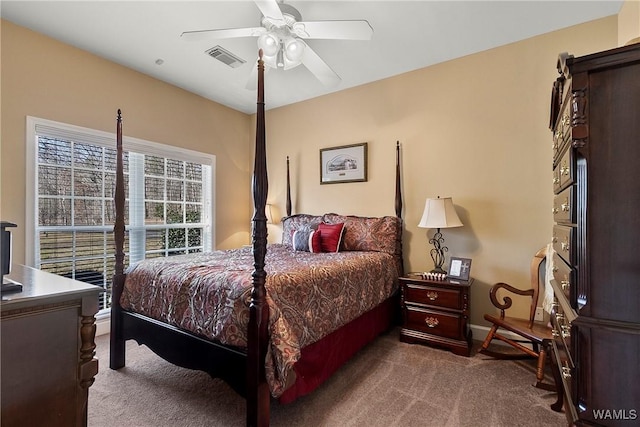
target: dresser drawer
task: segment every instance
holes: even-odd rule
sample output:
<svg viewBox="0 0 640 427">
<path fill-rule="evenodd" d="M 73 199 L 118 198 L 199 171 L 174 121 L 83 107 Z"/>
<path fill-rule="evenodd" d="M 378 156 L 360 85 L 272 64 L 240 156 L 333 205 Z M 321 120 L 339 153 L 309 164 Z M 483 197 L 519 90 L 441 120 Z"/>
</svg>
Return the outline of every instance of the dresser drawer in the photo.
<svg viewBox="0 0 640 427">
<path fill-rule="evenodd" d="M 464 323 L 462 316 L 458 315 L 445 313 L 414 306 L 405 305 L 406 315 L 406 328 L 423 332 L 425 333 L 458 340 L 464 339 L 463 327 Z"/>
<path fill-rule="evenodd" d="M 553 217 L 555 222 L 560 223 L 576 223 L 576 207 L 574 186 L 570 186 L 555 196 L 553 203 Z"/>
<path fill-rule="evenodd" d="M 565 359 L 568 361 L 567 365 L 573 368 L 574 363 L 571 357 L 570 349 L 571 347 L 571 324 L 568 320 L 559 304 L 554 304 L 554 307 L 551 313 L 550 320 L 552 328 L 552 334 L 557 347 L 563 350 Z"/>
<path fill-rule="evenodd" d="M 554 249 L 559 256 L 571 266 L 575 264 L 574 260 L 575 244 L 575 237 L 574 228 L 569 226 L 555 225 L 553 228 L 553 232 L 552 241 Z"/>
<path fill-rule="evenodd" d="M 405 284 L 404 300 L 406 304 L 418 304 L 459 310 L 463 309 L 462 298 L 462 292 L 458 289 L 449 289 L 427 286 L 420 284 L 410 282 Z"/>
<path fill-rule="evenodd" d="M 556 124 L 553 136 L 553 157 L 554 161 L 552 165 L 556 166 L 558 164 L 560 156 L 564 150 L 568 145 L 572 135 L 571 132 L 571 123 L 570 110 L 568 106 L 570 104 L 566 99 L 562 106 L 562 110 Z M 569 96 L 571 92 L 570 88 L 565 93 Z"/>
<path fill-rule="evenodd" d="M 553 189 L 556 194 L 565 188 L 575 183 L 575 179 L 574 150 L 568 147 L 557 164 L 554 168 L 553 179 Z"/>
<path fill-rule="evenodd" d="M 575 271 L 556 253 L 554 253 L 553 258 L 553 274 L 554 278 L 560 286 L 565 297 L 568 301 L 572 301 L 571 295 L 571 291 L 575 284 L 575 277 L 573 273 Z"/>
</svg>

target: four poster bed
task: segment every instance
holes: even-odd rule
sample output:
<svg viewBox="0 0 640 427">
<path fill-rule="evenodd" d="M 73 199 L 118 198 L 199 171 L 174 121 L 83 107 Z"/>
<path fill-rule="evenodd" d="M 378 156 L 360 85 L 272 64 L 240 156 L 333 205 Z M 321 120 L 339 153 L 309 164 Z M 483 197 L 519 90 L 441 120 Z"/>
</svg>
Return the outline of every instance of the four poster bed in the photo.
<svg viewBox="0 0 640 427">
<path fill-rule="evenodd" d="M 112 289 L 110 369 L 119 369 L 125 365 L 125 340 L 132 339 L 147 346 L 167 361 L 186 368 L 202 370 L 226 382 L 247 400 L 247 425 L 268 425 L 271 395 L 284 404 L 312 391 L 360 349 L 393 324 L 398 307 L 398 278 L 402 273 L 402 209 L 399 162 L 399 143 L 396 147 L 396 215 L 375 218 L 326 214 L 319 216 L 302 214 L 291 215 L 289 163 L 287 158 L 287 215 L 283 220 L 283 243 L 267 245 L 265 206 L 268 188 L 266 166 L 264 115 L 264 65 L 261 58 L 258 62 L 258 89 L 255 161 L 252 185 L 254 204 L 252 247 L 152 259 L 124 268 L 124 177 L 122 163 L 122 122 L 119 110 L 117 124 L 116 220 L 115 225 L 116 263 Z"/>
</svg>

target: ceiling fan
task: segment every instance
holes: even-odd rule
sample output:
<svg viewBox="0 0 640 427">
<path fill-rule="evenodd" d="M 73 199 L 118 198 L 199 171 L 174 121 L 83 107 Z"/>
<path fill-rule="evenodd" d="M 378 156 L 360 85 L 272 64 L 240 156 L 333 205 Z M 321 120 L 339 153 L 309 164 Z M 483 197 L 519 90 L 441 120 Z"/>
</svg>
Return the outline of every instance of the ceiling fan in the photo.
<svg viewBox="0 0 640 427">
<path fill-rule="evenodd" d="M 263 50 L 263 59 L 266 66 L 273 68 L 290 69 L 302 64 L 325 85 L 330 87 L 338 84 L 342 80 L 321 57 L 316 54 L 304 40 L 317 39 L 370 40 L 374 31 L 367 20 L 302 21 L 301 13 L 292 6 L 276 0 L 254 0 L 263 16 L 259 27 L 187 31 L 180 34 L 183 39 L 193 41 L 212 38 L 221 38 L 258 37 L 258 47 Z"/>
</svg>

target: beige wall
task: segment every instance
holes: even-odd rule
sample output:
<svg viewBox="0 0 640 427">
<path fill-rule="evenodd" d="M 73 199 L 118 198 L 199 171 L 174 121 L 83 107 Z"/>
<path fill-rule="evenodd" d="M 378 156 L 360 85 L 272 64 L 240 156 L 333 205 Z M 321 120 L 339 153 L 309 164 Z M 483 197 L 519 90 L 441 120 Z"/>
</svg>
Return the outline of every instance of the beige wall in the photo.
<svg viewBox="0 0 640 427">
<path fill-rule="evenodd" d="M 3 20 L 1 34 L 2 69 L 1 80 L 2 101 L 1 160 L 2 188 L 0 210 L 2 219 L 20 224 L 15 233 L 14 252 L 17 263 L 24 263 L 25 179 L 25 117 L 28 115 L 115 133 L 115 118 L 118 107 L 123 110 L 123 130 L 125 135 L 166 144 L 175 145 L 216 155 L 216 243 L 218 248 L 237 247 L 249 241 L 248 225 L 251 217 L 250 174 L 253 163 L 251 132 L 251 116 L 233 110 L 147 76 Z"/>
<path fill-rule="evenodd" d="M 476 279 L 472 292 L 472 324 L 483 324 L 482 314 L 492 309 L 487 295 L 492 284 L 502 280 L 525 288 L 529 282 L 529 264 L 534 253 L 549 242 L 552 224 L 551 152 L 551 133 L 548 128 L 551 85 L 557 75 L 555 67 L 558 53 L 567 51 L 577 56 L 617 46 L 616 17 L 611 17 L 473 55 L 308 101 L 267 111 L 267 138 L 270 174 L 270 199 L 284 213 L 284 183 L 286 156 L 291 158 L 294 211 L 317 214 L 334 211 L 345 214 L 376 215 L 393 215 L 395 143 L 401 141 L 405 230 L 404 237 L 405 267 L 409 272 L 432 269 L 426 230 L 417 227 L 427 197 L 452 196 L 464 227 L 442 231 L 451 255 L 472 258 L 472 274 Z M 319 185 L 319 149 L 336 145 L 369 142 L 369 182 Z"/>
<path fill-rule="evenodd" d="M 404 238 L 406 271 L 431 269 L 426 230 L 417 228 L 426 197 L 452 196 L 465 227 L 443 230 L 450 255 L 473 258 L 472 323 L 483 325 L 482 314 L 490 310 L 488 287 L 500 280 L 527 287 L 529 263 L 534 252 L 549 241 L 551 226 L 551 134 L 547 127 L 551 85 L 556 76 L 555 65 L 558 52 L 567 51 L 577 56 L 617 46 L 617 17 L 610 17 L 398 76 L 282 108 L 267 111 L 267 144 L 270 192 L 267 202 L 275 204 L 276 216 L 284 215 L 286 155 L 291 157 L 294 212 L 393 215 L 395 142 L 401 141 L 405 229 Z M 112 132 L 116 108 L 123 108 L 127 135 L 212 153 L 217 156 L 217 247 L 234 247 L 249 242 L 250 175 L 255 117 L 246 116 L 127 69 L 3 21 L 2 30 L 2 219 L 22 222 L 24 217 L 24 116 L 32 115 Z M 367 141 L 369 145 L 369 182 L 328 185 L 319 185 L 319 148 Z M 269 225 L 270 241 L 279 241 L 281 231 L 277 225 Z M 25 250 L 18 232 L 18 255 Z"/>
<path fill-rule="evenodd" d="M 622 46 L 630 42 L 640 42 L 640 1 L 636 0 L 628 0 L 624 2 L 618 15 L 618 45 Z"/>
</svg>

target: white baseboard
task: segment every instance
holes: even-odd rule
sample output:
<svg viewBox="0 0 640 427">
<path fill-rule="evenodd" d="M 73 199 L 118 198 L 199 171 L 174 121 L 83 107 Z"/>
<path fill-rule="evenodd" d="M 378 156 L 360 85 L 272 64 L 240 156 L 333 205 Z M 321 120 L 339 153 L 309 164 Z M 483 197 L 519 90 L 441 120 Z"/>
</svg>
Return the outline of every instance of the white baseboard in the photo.
<svg viewBox="0 0 640 427">
<path fill-rule="evenodd" d="M 96 322 L 96 336 L 104 335 L 109 333 L 110 331 L 110 316 L 108 312 L 107 314 L 97 317 Z"/>
</svg>

